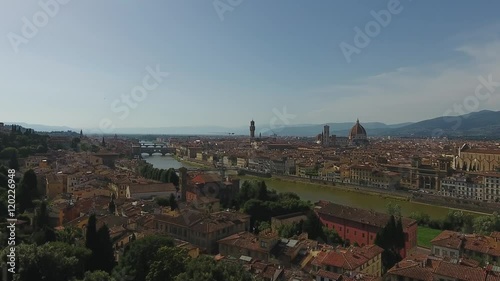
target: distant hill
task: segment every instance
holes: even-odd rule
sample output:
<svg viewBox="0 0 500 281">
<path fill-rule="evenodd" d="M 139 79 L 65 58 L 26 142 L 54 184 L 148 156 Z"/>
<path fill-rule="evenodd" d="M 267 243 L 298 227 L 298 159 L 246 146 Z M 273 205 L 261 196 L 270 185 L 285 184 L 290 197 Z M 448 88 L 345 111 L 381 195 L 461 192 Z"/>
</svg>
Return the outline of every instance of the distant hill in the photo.
<svg viewBox="0 0 500 281">
<path fill-rule="evenodd" d="M 500 111 L 493 111 L 486 110 L 461 116 L 449 117 L 440 117 L 421 121 L 414 123 L 404 123 L 389 125 L 379 122 L 366 122 L 360 121 L 363 126 L 367 131 L 368 136 L 390 136 L 423 137 L 443 136 L 454 137 L 500 137 Z M 215 126 L 194 126 L 192 127 L 166 127 L 144 128 L 118 128 L 112 133 L 123 134 L 150 134 L 165 135 L 174 134 L 197 135 L 226 135 L 230 134 L 239 135 L 249 135 L 249 126 L 243 126 L 235 128 L 231 128 Z M 256 136 L 260 133 L 264 136 L 268 136 L 275 133 L 279 136 L 307 136 L 312 137 L 322 133 L 324 124 L 289 125 L 289 126 L 278 128 L 272 130 L 268 129 L 263 124 L 256 123 Z M 20 122 L 6 122 L 6 124 L 15 124 L 38 131 L 67 131 L 69 130 L 78 132 L 81 130 L 63 126 L 50 126 L 34 124 L 28 124 Z M 340 136 L 348 136 L 350 129 L 354 126 L 355 122 L 343 122 L 341 123 L 327 123 L 330 127 L 330 134 Z M 84 134 L 104 134 L 98 129 L 83 129 Z"/>
<path fill-rule="evenodd" d="M 420 137 L 443 136 L 454 137 L 465 136 L 469 137 L 473 136 L 496 137 L 500 137 L 500 111 L 495 111 L 483 110 L 485 111 L 476 112 L 460 116 L 454 116 L 440 117 L 422 121 L 398 128 L 381 132 L 382 134 L 394 136 L 416 136 Z"/>
<path fill-rule="evenodd" d="M 76 129 L 65 126 L 52 126 L 37 124 L 30 124 L 22 122 L 5 122 L 6 125 L 17 125 L 26 128 L 32 129 L 38 132 L 43 132 L 62 131 L 76 131 Z"/>
</svg>

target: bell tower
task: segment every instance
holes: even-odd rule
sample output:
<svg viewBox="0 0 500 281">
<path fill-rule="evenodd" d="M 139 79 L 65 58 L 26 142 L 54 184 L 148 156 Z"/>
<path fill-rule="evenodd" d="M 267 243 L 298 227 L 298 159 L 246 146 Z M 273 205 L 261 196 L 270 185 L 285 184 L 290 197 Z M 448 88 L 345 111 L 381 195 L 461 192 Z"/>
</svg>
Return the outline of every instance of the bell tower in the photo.
<svg viewBox="0 0 500 281">
<path fill-rule="evenodd" d="M 250 125 L 250 138 L 252 138 L 252 140 L 255 136 L 255 124 L 254 120 L 251 120 Z"/>
</svg>

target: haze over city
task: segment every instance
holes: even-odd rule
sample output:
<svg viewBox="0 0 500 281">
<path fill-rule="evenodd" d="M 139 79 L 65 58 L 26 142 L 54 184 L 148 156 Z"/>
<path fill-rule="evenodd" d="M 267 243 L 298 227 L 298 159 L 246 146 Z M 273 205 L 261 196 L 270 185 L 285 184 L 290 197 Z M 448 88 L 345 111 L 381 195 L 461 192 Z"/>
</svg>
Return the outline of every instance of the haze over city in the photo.
<svg viewBox="0 0 500 281">
<path fill-rule="evenodd" d="M 247 126 L 250 119 L 267 126 L 279 111 L 294 115 L 289 124 L 319 124 L 330 122 L 376 121 L 391 124 L 417 121 L 447 115 L 459 115 L 485 109 L 498 110 L 500 96 L 497 92 L 457 111 L 456 106 L 469 102 L 480 82 L 480 76 L 495 86 L 500 72 L 499 3 L 492 1 L 481 4 L 470 1 L 399 1 L 332 1 L 300 2 L 259 0 L 255 1 L 234 1 L 239 5 L 225 6 L 209 1 L 201 3 L 194 1 L 149 1 L 145 3 L 134 1 L 68 1 L 52 14 L 46 24 L 34 25 L 34 15 L 44 10 L 37 2 L 7 1 L 0 4 L 0 33 L 6 35 L 0 43 L 1 78 L 0 91 L 12 106 L 2 106 L 0 120 L 88 129 L 101 127 L 103 121 L 118 128 L 196 126 L 213 126 L 234 127 Z M 143 80 L 154 71 L 157 79 L 150 80 L 151 88 L 139 99 L 126 103 L 122 95 L 130 96 L 135 86 L 143 86 Z M 364 33 L 372 21 L 377 22 L 377 13 L 379 32 L 374 26 L 368 42 L 356 45 L 357 27 Z M 27 27 L 24 18 L 35 26 L 36 32 Z M 391 11 L 388 17 L 380 11 Z"/>
<path fill-rule="evenodd" d="M 149 0 L 58 0 L 12 1 L 0 1 L 0 176 L 0 280 L 31 281 L 500 281 L 500 1 L 324 0 Z"/>
</svg>

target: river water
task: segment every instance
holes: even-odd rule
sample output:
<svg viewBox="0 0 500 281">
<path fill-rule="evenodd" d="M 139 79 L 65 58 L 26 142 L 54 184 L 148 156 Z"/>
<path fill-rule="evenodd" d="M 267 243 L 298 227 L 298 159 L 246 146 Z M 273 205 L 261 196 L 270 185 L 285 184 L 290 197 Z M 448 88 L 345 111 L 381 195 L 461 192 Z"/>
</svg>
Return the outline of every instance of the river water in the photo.
<svg viewBox="0 0 500 281">
<path fill-rule="evenodd" d="M 302 200 L 308 200 L 312 202 L 316 202 L 320 200 L 325 200 L 340 204 L 367 209 L 372 209 L 379 212 L 387 212 L 387 205 L 391 202 L 398 204 L 401 208 L 402 216 L 408 216 L 413 212 L 419 211 L 430 215 L 431 218 L 436 219 L 444 218 L 450 209 L 445 207 L 418 203 L 395 199 L 382 195 L 374 195 L 339 189 L 334 188 L 327 186 L 305 183 L 286 181 L 270 178 L 261 179 L 254 177 L 244 176 L 240 179 L 259 180 L 264 180 L 269 189 L 273 189 L 279 192 L 293 192 L 300 196 Z M 192 166 L 178 161 L 170 155 L 163 156 L 155 154 L 151 156 L 143 154 L 143 158 L 157 168 L 165 169 L 172 168 L 178 169 L 179 167 L 193 168 Z"/>
<path fill-rule="evenodd" d="M 150 163 L 156 168 L 163 169 L 167 169 L 172 168 L 177 169 L 183 167 L 190 168 L 194 168 L 186 163 L 182 163 L 178 161 L 171 155 L 166 154 L 168 155 L 163 156 L 159 154 L 152 154 L 154 155 L 150 156 L 147 154 L 142 154 L 142 158 L 149 163 Z"/>
</svg>

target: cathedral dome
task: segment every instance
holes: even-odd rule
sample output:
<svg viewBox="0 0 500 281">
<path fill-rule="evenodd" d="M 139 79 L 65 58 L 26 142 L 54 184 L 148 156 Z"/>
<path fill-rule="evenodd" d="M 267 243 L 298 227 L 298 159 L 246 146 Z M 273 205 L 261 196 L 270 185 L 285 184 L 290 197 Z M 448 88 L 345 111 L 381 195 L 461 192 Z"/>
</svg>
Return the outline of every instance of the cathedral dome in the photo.
<svg viewBox="0 0 500 281">
<path fill-rule="evenodd" d="M 366 131 L 363 126 L 359 123 L 359 118 L 356 123 L 352 128 L 350 132 L 349 137 L 351 140 L 360 139 L 366 139 L 366 135 L 367 137 Z"/>
</svg>

